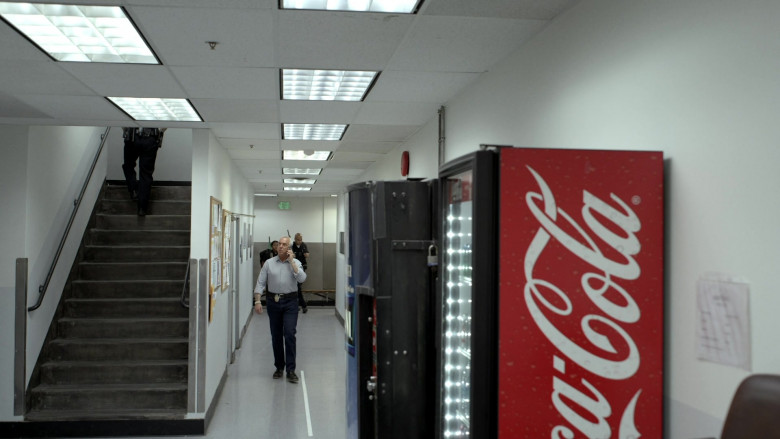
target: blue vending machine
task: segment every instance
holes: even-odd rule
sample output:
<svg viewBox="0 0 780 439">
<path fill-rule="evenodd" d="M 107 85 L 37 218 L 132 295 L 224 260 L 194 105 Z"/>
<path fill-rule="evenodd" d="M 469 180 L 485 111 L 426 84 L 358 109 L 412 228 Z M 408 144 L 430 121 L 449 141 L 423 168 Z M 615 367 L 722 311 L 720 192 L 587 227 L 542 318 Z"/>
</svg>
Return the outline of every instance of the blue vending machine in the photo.
<svg viewBox="0 0 780 439">
<path fill-rule="evenodd" d="M 349 439 L 430 439 L 434 435 L 435 367 L 433 299 L 435 290 L 437 257 L 434 242 L 436 182 L 407 181 L 361 183 L 349 186 L 348 241 L 348 286 L 345 325 L 347 336 L 347 430 Z"/>
</svg>

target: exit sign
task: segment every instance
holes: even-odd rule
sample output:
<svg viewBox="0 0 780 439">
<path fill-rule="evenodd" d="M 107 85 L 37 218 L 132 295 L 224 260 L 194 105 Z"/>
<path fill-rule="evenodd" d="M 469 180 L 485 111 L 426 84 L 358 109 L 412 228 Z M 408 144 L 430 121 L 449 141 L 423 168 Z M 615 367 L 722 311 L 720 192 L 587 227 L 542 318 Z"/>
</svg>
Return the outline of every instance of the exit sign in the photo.
<svg viewBox="0 0 780 439">
<path fill-rule="evenodd" d="M 278 203 L 278 206 L 280 210 L 289 210 L 290 208 L 290 202 L 288 201 L 282 201 Z"/>
</svg>

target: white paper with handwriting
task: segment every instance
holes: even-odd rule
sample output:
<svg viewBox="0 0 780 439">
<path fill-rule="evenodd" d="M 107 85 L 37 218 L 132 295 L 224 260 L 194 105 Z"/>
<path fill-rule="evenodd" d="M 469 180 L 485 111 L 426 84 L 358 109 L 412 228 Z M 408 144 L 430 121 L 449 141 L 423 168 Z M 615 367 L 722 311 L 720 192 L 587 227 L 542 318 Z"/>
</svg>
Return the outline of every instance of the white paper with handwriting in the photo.
<svg viewBox="0 0 780 439">
<path fill-rule="evenodd" d="M 750 371 L 751 367 L 750 325 L 749 314 L 749 283 L 737 281 L 724 276 L 709 276 L 700 278 L 697 283 L 697 330 L 696 345 L 698 359 L 737 367 Z"/>
</svg>

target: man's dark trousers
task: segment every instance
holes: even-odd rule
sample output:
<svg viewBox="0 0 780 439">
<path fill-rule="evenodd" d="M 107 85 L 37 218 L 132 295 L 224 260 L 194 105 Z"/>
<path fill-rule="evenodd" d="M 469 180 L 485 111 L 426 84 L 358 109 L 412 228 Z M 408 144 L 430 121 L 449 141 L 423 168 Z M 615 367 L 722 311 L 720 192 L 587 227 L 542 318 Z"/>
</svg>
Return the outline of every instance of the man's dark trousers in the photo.
<svg viewBox="0 0 780 439">
<path fill-rule="evenodd" d="M 266 297 L 267 310 L 269 318 L 272 340 L 272 344 L 274 356 L 274 363 L 277 370 L 295 371 L 296 367 L 296 331 L 298 315 L 297 293 L 282 296 L 277 303 L 274 299 L 274 295 L 269 293 Z"/>
<path fill-rule="evenodd" d="M 124 150 L 124 163 L 122 167 L 127 181 L 128 189 L 131 193 L 135 190 L 138 196 L 138 205 L 139 209 L 147 210 L 148 206 L 153 179 L 153 175 L 158 148 L 158 139 L 154 136 L 145 136 L 135 135 L 133 141 L 125 139 Z M 136 181 L 136 170 L 135 172 L 136 161 L 138 161 L 139 173 L 139 177 Z"/>
</svg>

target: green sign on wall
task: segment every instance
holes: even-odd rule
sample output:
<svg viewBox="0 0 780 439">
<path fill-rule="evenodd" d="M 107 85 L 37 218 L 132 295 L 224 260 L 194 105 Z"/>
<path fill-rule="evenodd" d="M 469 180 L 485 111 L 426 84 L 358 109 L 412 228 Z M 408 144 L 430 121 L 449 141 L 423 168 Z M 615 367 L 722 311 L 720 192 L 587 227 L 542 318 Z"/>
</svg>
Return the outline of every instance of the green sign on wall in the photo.
<svg viewBox="0 0 780 439">
<path fill-rule="evenodd" d="M 278 204 L 279 209 L 282 210 L 289 210 L 290 208 L 290 202 L 288 201 L 280 201 Z"/>
</svg>

